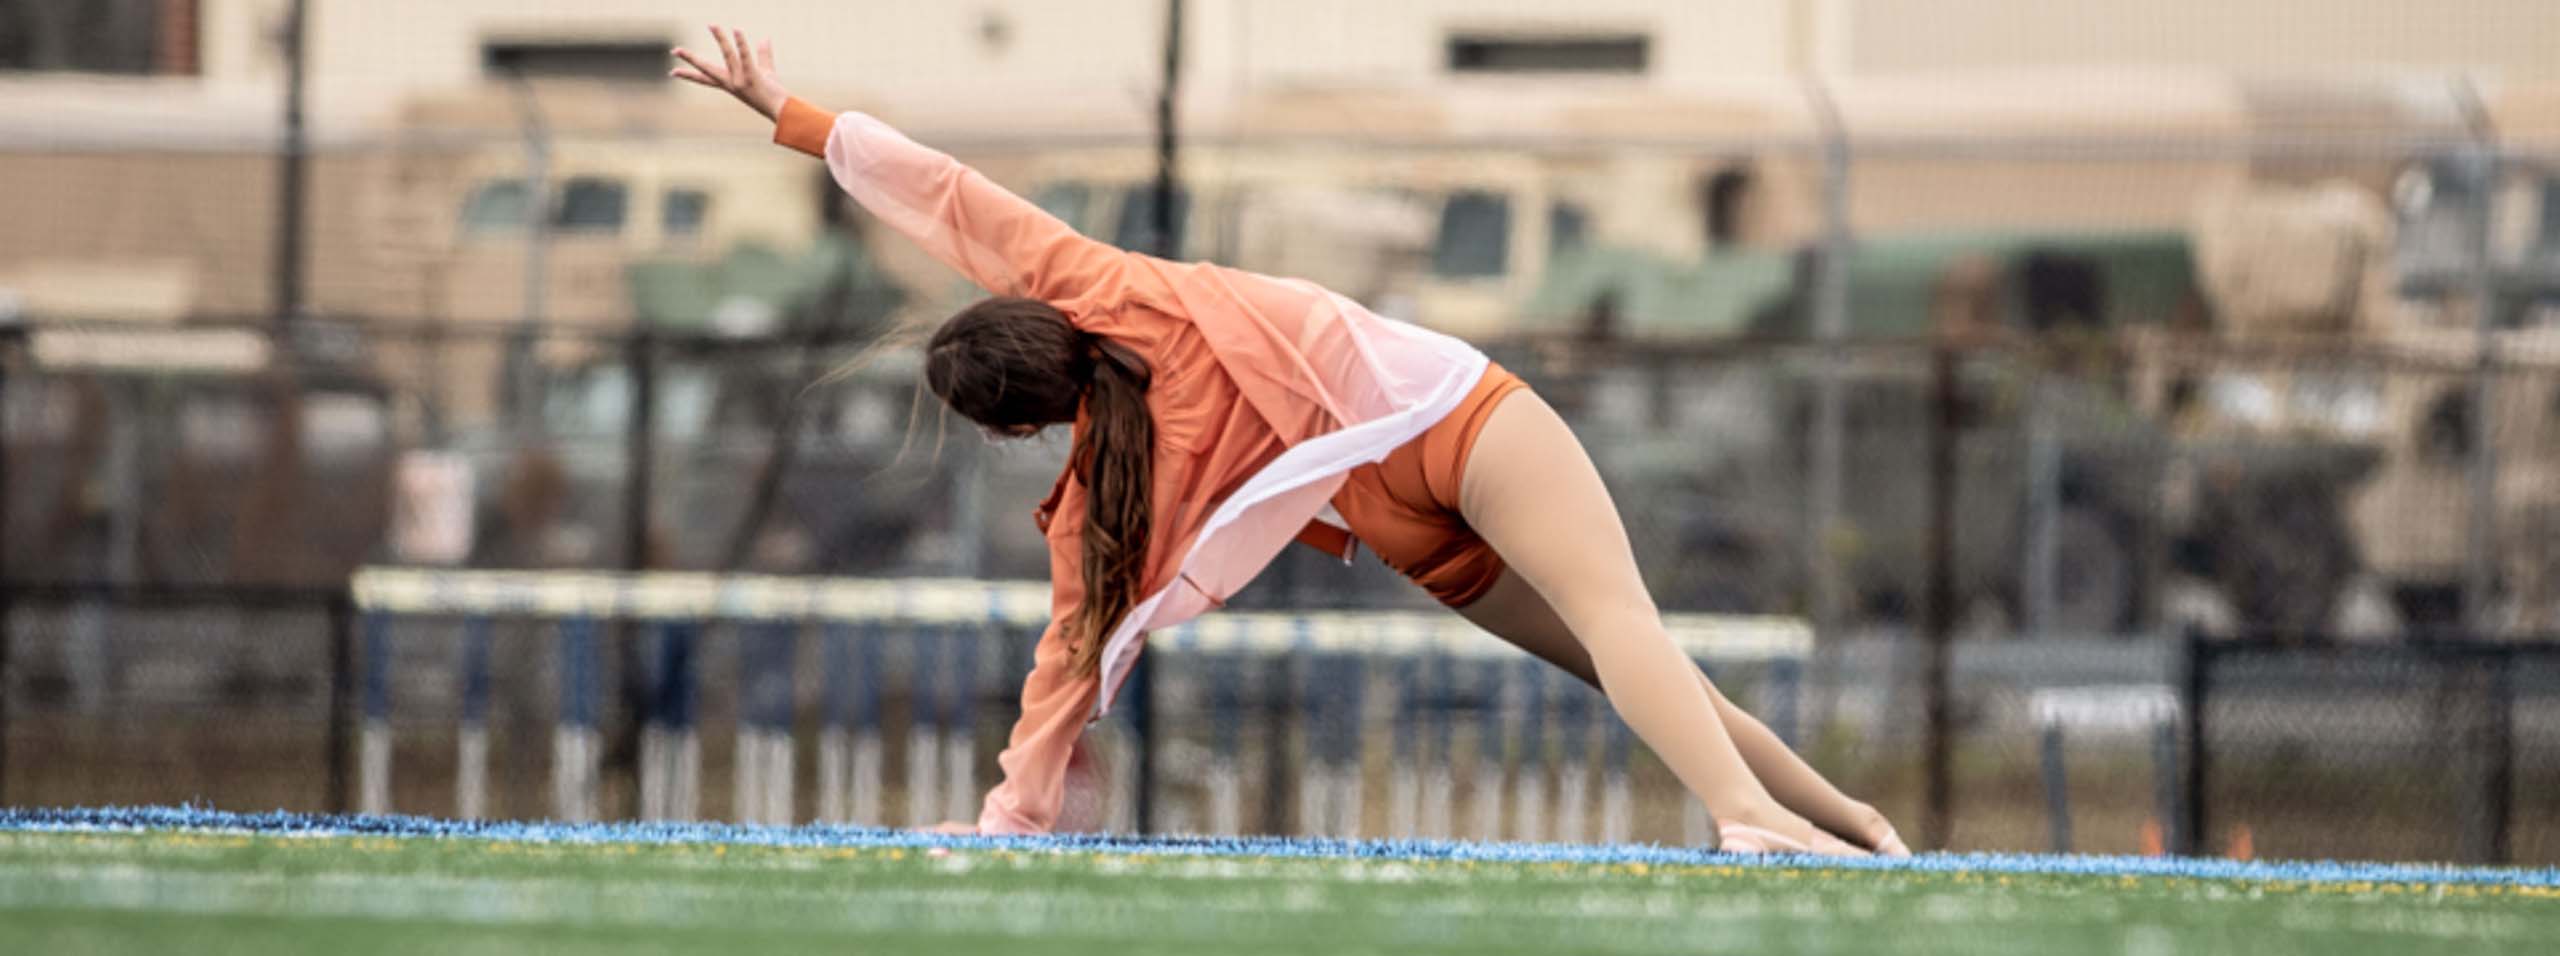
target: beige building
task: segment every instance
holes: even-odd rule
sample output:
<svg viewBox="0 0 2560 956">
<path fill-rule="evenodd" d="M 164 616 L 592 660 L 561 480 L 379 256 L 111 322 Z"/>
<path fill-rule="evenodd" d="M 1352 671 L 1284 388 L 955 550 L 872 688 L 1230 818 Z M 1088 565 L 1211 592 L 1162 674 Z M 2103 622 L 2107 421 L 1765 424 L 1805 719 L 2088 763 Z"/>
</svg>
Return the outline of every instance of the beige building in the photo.
<svg viewBox="0 0 2560 956">
<path fill-rule="evenodd" d="M 2466 74 L 2495 82 L 2560 76 L 2560 6 L 2541 0 L 2462 0 L 2434 5 L 2382 0 L 2174 0 L 2137 4 L 2100 0 L 1446 0 L 1186 0 L 1186 58 L 1192 108 L 1225 116 L 1239 99 L 1278 90 L 1343 87 L 1411 91 L 1535 74 L 1544 85 L 1576 72 L 1582 82 L 1659 94 L 1712 93 L 1737 81 L 1815 75 L 1836 79 L 2156 67 L 2232 75 Z M 333 128 L 385 121 L 405 102 L 494 80 L 512 63 L 532 71 L 648 76 L 662 47 L 698 41 L 711 18 L 781 41 L 787 75 L 810 89 L 862 96 L 889 110 L 1011 113 L 1033 108 L 1143 118 L 1158 74 L 1165 0 L 987 0 L 965 4 L 837 0 L 551 0 L 533 5 L 516 0 L 309 0 L 311 110 Z M 37 104 L 110 103 L 255 116 L 267 112 L 282 74 L 275 38 L 287 0 L 22 0 L 0 5 L 0 24 L 40 33 L 46 8 L 129 5 L 152 32 L 110 81 L 66 81 L 0 43 L 0 72 L 0 92 L 17 129 Z"/>
<path fill-rule="evenodd" d="M 1481 331 L 1529 292 L 1558 237 L 1570 234 L 1687 257 L 1720 240 L 1783 246 L 1817 228 L 1819 174 L 1804 149 L 1822 125 L 1807 77 L 1819 77 L 1850 130 L 1866 140 L 2086 136 L 2118 144 L 2366 125 L 2378 135 L 2461 136 L 2452 77 L 2469 77 L 2513 136 L 2560 138 L 2560 98 L 2548 94 L 2560 8 L 2547 0 L 2475 0 L 2429 9 L 2381 0 L 2144 4 L 1970 0 L 1187 0 L 1185 38 L 1186 173 L 1205 195 L 1191 254 L 1238 258 L 1400 296 L 1452 327 Z M 758 123 L 715 95 L 663 80 L 666 46 L 697 42 L 709 16 L 780 41 L 786 78 L 817 100 L 872 109 L 983 164 L 1022 191 L 1101 194 L 1078 225 L 1107 230 L 1134 221 L 1127 198 L 1152 165 L 1145 143 L 1159 77 L 1164 0 L 987 0 L 970 4 L 827 0 L 438 0 L 309 0 L 309 108 L 320 149 L 312 187 L 312 300 L 329 312 L 505 318 L 523 315 L 522 244 L 469 222 L 473 206 L 524 173 L 527 103 L 550 127 L 558 190 L 585 176 L 621 190 L 625 227 L 555 236 L 548 316 L 611 322 L 631 313 L 620 274 L 634 256 L 693 255 L 756 240 L 796 246 L 818 226 L 807 167 L 757 145 Z M 8 0 L 1 12 L 0 71 L 0 163 L 11 182 L 46 185 L 0 192 L 0 217 L 57 227 L 0 239 L 0 279 L 35 311 L 253 315 L 267 307 L 281 64 L 275 37 L 286 0 Z M 1863 154 L 1850 213 L 1857 229 L 2181 227 L 2200 189 L 2235 163 L 2169 154 L 2115 161 L 2021 162 Z M 1269 223 L 1320 208 L 1290 190 L 1339 188 L 1422 197 L 1418 208 L 1365 211 L 1377 243 L 1279 239 Z M 1397 290 L 1370 265 L 1431 255 L 1432 224 L 1465 211 L 1507 233 L 1460 276 Z M 1716 223 L 1708 194 L 1727 173 L 1750 185 Z M 119 31 L 84 29 L 59 14 L 72 7 L 118 12 Z"/>
</svg>

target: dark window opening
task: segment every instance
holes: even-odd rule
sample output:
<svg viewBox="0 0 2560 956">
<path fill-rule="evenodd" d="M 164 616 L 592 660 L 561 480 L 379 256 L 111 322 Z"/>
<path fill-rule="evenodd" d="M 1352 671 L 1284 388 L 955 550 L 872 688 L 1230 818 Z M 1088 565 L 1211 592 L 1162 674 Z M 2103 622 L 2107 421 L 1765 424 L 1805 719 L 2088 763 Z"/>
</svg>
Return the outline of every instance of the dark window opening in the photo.
<svg viewBox="0 0 2560 956">
<path fill-rule="evenodd" d="M 558 186 L 545 220 L 553 230 L 583 233 L 619 233 L 626 220 L 629 190 L 621 181 L 595 177 L 575 177 Z M 532 200 L 529 182 L 516 179 L 483 181 L 465 200 L 460 224 L 464 235 L 489 235 L 522 232 L 531 218 Z M 670 192 L 669 224 L 672 229 L 675 221 L 678 192 Z M 707 213 L 707 195 L 696 213 Z"/>
<path fill-rule="evenodd" d="M 1078 182 L 1060 182 L 1049 184 L 1038 190 L 1033 198 L 1035 205 L 1079 232 L 1085 231 L 1089 226 L 1088 218 L 1092 209 L 1093 191 L 1088 185 Z"/>
<path fill-rule="evenodd" d="M 192 75 L 198 71 L 198 0 L 0 0 L 0 71 L 62 71 L 136 75 Z"/>
<path fill-rule="evenodd" d="M 530 194 L 527 183 L 521 180 L 499 180 L 482 183 L 466 198 L 461 223 L 464 234 L 475 235 L 523 230 L 529 219 Z"/>
<path fill-rule="evenodd" d="M 589 40 L 585 41 L 489 41 L 483 45 L 483 72 L 494 77 L 522 77 L 530 79 L 573 79 L 639 83 L 664 81 L 669 43 L 659 40 Z"/>
<path fill-rule="evenodd" d="M 1182 238 L 1186 232 L 1191 199 L 1187 189 L 1176 187 L 1171 216 L 1172 242 L 1159 244 L 1156 221 L 1157 191 L 1153 184 L 1129 187 L 1123 194 L 1120 216 L 1114 231 L 1113 244 L 1125 250 L 1170 258 L 1179 258 Z"/>
<path fill-rule="evenodd" d="M 2027 327 L 2036 332 L 2050 332 L 2070 325 L 2095 329 L 2103 325 L 2106 315 L 2106 278 L 2094 262 L 2085 257 L 2047 251 L 2033 251 L 2022 258 L 2019 268 Z"/>
<path fill-rule="evenodd" d="M 1554 255 L 1581 248 L 1588 243 L 1589 224 L 1587 212 L 1576 203 L 1558 202 L 1550 205 L 1548 221 L 1549 235 L 1549 255 Z"/>
<path fill-rule="evenodd" d="M 1710 249 L 1728 246 L 1741 241 L 1743 209 L 1751 184 L 1750 173 L 1740 169 L 1725 169 L 1710 175 L 1701 189 L 1706 237 Z"/>
<path fill-rule="evenodd" d="M 579 177 L 568 180 L 562 190 L 553 217 L 552 225 L 561 231 L 609 233 L 619 232 L 625 222 L 628 202 L 628 188 L 619 181 L 589 177 Z"/>
<path fill-rule="evenodd" d="M 2417 451 L 2421 460 L 2435 465 L 2453 465 L 2468 459 L 2472 452 L 2472 406 L 2466 393 L 2450 389 L 2431 402 L 2421 422 L 2417 437 Z"/>
<path fill-rule="evenodd" d="M 2551 391 L 2545 408 L 2542 428 L 2545 444 L 2552 447 L 2560 447 L 2560 386 L 2555 386 Z"/>
<path fill-rule="evenodd" d="M 2544 177 L 2540 185 L 2540 196 L 2538 226 L 2535 249 L 2544 256 L 2560 256 L 2560 175 Z"/>
<path fill-rule="evenodd" d="M 1649 68 L 1650 37 L 1638 34 L 1569 36 L 1512 36 L 1462 34 L 1450 36 L 1447 45 L 1448 70 L 1459 73 L 1551 73 L 1644 74 Z"/>
<path fill-rule="evenodd" d="M 848 231 L 857 220 L 858 203 L 842 190 L 829 171 L 819 168 L 807 180 L 814 191 L 822 225 L 831 232 Z"/>
<path fill-rule="evenodd" d="M 662 198 L 661 217 L 661 229 L 664 236 L 671 239 L 691 239 L 701 234 L 707 220 L 711 197 L 705 190 L 680 188 L 666 191 Z"/>
<path fill-rule="evenodd" d="M 1489 192 L 1468 191 L 1452 194 L 1443 206 L 1433 256 L 1433 274 L 1449 278 L 1497 277 L 1506 274 L 1510 228 L 1510 208 L 1507 198 Z"/>
</svg>

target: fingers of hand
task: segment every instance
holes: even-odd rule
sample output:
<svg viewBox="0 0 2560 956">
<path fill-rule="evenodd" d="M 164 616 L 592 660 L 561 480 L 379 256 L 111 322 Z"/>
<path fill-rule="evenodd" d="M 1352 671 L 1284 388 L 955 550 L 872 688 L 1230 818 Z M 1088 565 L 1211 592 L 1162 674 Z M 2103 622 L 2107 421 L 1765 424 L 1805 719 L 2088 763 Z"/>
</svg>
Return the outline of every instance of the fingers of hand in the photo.
<svg viewBox="0 0 2560 956">
<path fill-rule="evenodd" d="M 710 28 L 713 36 L 720 47 L 724 63 L 725 76 L 732 78 L 740 78 L 742 65 L 733 41 L 733 32 L 723 27 L 714 25 Z"/>
<path fill-rule="evenodd" d="M 768 39 L 759 43 L 757 49 L 758 55 L 757 59 L 760 69 L 768 73 L 772 72 L 775 68 L 775 55 L 772 41 Z"/>
<path fill-rule="evenodd" d="M 684 64 L 671 72 L 672 76 L 711 86 L 720 87 L 727 85 L 728 75 L 719 68 L 706 63 L 703 58 L 689 50 L 678 47 L 672 54 Z"/>
<path fill-rule="evenodd" d="M 753 57 L 748 39 L 742 31 L 730 29 L 727 34 L 726 42 L 727 47 L 726 51 L 734 65 L 732 73 L 743 84 L 752 80 L 758 73 L 757 64 Z"/>
</svg>

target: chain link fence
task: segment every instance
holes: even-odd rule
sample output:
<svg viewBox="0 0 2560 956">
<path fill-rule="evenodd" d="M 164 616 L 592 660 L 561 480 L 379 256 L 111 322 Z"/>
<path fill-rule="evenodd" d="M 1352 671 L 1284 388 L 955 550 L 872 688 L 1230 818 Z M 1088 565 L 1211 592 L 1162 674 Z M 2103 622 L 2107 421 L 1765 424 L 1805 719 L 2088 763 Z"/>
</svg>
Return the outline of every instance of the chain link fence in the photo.
<svg viewBox="0 0 2560 956">
<path fill-rule="evenodd" d="M 1633 110 L 1566 96 L 1521 103 L 1508 133 L 1479 134 L 1470 105 L 1292 93 L 1185 141 L 1175 216 L 1185 256 L 1313 279 L 1390 313 L 1469 336 L 1570 418 L 1617 494 L 1649 582 L 1666 610 L 1811 620 L 1801 745 L 1850 789 L 1958 847 L 2225 848 L 2244 822 L 2262 853 L 2551 860 L 2529 799 L 2551 766 L 2529 649 L 2560 624 L 2560 332 L 2560 170 L 2528 107 L 2491 99 L 2486 133 L 2457 101 L 2349 122 L 2298 104 L 2232 119 L 2177 101 L 2139 104 L 2118 122 L 1925 117 L 1856 91 L 1803 88 L 1722 110 Z M 276 156 L 257 148 L 102 141 L 0 145 L 0 221 L 41 224 L 0 234 L 0 518 L 6 519 L 8 800 L 209 800 L 309 807 L 344 797 L 328 784 L 329 599 L 361 564 L 1036 580 L 1047 568 L 1027 513 L 1063 463 L 1064 437 L 991 447 L 920 392 L 905 335 L 976 294 L 838 200 L 816 164 L 760 143 L 703 137 L 652 100 L 559 89 L 540 94 L 549 133 L 532 137 L 508 95 L 419 107 L 394 132 L 320 144 L 309 158 L 305 315 L 274 317 Z M 1153 154 L 1136 140 L 1037 142 L 921 130 L 1093 237 L 1151 247 Z M 2513 645 L 2509 826 L 2493 845 L 2474 822 L 2492 775 L 2392 773 L 2442 735 L 2480 740 L 2486 705 L 2410 641 L 2428 637 Z M 1239 609 L 1427 608 L 1428 600 L 1382 567 L 1291 553 L 1235 601 Z M 2188 632 L 2243 646 L 2337 646 L 2309 657 L 2212 657 L 2214 693 L 2169 715 L 2204 728 L 2163 761 L 2148 705 L 2113 706 L 2177 684 Z M 293 612 L 134 603 L 162 589 L 297 589 L 315 597 Z M 274 752 L 233 754 L 211 738 L 252 726 Z M 537 738 L 508 734 L 495 767 L 529 767 Z M 2211 788 L 2161 799 L 2200 759 Z M 541 813 L 533 796 L 504 796 L 488 813 Z M 525 709 L 556 685 L 524 676 Z"/>
</svg>

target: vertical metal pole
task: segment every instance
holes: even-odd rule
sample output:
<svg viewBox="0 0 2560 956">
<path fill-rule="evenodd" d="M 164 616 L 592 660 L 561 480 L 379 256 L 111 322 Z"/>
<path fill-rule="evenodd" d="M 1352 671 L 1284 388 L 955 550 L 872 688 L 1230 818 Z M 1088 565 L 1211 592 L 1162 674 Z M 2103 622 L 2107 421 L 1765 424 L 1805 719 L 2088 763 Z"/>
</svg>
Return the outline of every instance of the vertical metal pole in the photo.
<svg viewBox="0 0 2560 956">
<path fill-rule="evenodd" d="M 2053 407 L 2058 391 L 2041 365 L 2034 370 L 2028 409 L 2027 489 L 2027 551 L 2022 573 L 2024 634 L 2038 638 L 2051 638 L 2057 579 L 2061 470 L 2057 415 Z"/>
<path fill-rule="evenodd" d="M 1155 678 L 1155 655 L 1142 649 L 1134 666 L 1129 697 L 1131 709 L 1129 716 L 1135 736 L 1136 761 L 1135 828 L 1139 835 L 1156 833 L 1158 808 L 1155 794 L 1159 780 L 1157 736 L 1160 682 Z"/>
<path fill-rule="evenodd" d="M 391 709 L 390 684 L 389 622 L 387 613 L 379 611 L 364 615 L 362 660 L 358 694 L 361 726 L 358 732 L 357 791 L 356 807 L 362 813 L 379 814 L 391 812 L 392 746 L 389 718 Z"/>
<path fill-rule="evenodd" d="M 1266 664 L 1263 707 L 1264 775 L 1263 798 L 1260 812 L 1264 834 L 1290 834 L 1288 819 L 1296 788 L 1300 783 L 1290 745 L 1292 738 L 1290 720 L 1297 711 L 1296 686 L 1292 676 L 1296 654 L 1262 656 Z"/>
<path fill-rule="evenodd" d="M 2041 736 L 2041 764 L 2044 787 L 2046 791 L 2051 853 L 2070 853 L 2072 848 L 2071 820 L 2068 799 L 2068 780 L 2065 762 L 2064 730 L 2059 720 L 2045 724 Z"/>
<path fill-rule="evenodd" d="M 2494 258 L 2495 198 L 2501 172 L 2495 128 L 2473 87 L 2465 80 L 2455 91 L 2475 144 L 2462 173 L 2471 180 L 2476 203 L 2471 224 L 2471 295 L 2476 331 L 2475 361 L 2470 384 L 2470 448 L 2468 545 L 2463 586 L 2463 625 L 2474 639 L 2486 636 L 2496 584 L 2497 509 L 2497 453 L 2493 426 L 2497 346 L 2498 293 Z"/>
<path fill-rule="evenodd" d="M 626 461 L 623 508 L 623 564 L 626 571 L 638 572 L 651 568 L 651 507 L 653 494 L 656 340 L 650 329 L 642 326 L 628 339 L 626 360 L 633 392 L 625 442 Z"/>
<path fill-rule="evenodd" d="M 1814 416 L 1807 506 L 1806 549 L 1810 615 L 1818 637 L 1832 637 L 1839 625 L 1846 591 L 1831 549 L 1837 536 L 1842 493 L 1845 433 L 1839 349 L 1847 333 L 1847 277 L 1850 248 L 1849 195 L 1849 154 L 1845 128 L 1829 92 L 1819 80 L 1806 81 L 1821 139 L 1823 227 L 1812 266 L 1811 326 L 1817 344 Z"/>
<path fill-rule="evenodd" d="M 2153 768 L 2155 813 L 2164 831 L 2162 845 L 2164 851 L 2171 852 L 2182 846 L 2184 821 L 2179 799 L 2183 778 L 2178 757 L 2178 733 L 2182 724 L 2175 712 L 2153 728 L 2154 741 Z"/>
<path fill-rule="evenodd" d="M 550 146 L 547 122 L 531 82 L 519 72 L 510 79 L 524 139 L 526 198 L 526 247 L 522 316 L 504 361 L 509 374 L 507 387 L 517 430 L 539 430 L 541 405 L 536 353 L 547 313 L 548 246 L 550 239 Z"/>
<path fill-rule="evenodd" d="M 2476 864 L 2498 864 L 2507 859 L 2513 748 L 2512 707 L 2507 671 L 2511 655 L 2505 648 L 2464 643 L 2441 648 L 2425 656 L 2435 674 L 2440 699 L 2438 712 L 2447 725 L 2438 731 L 2438 740 L 2452 738 L 2456 751 L 2452 777 L 2462 790 L 2457 799 L 2459 822 L 2458 844 L 2461 861 Z"/>
<path fill-rule="evenodd" d="M 2478 178 L 2479 205 L 2473 247 L 2473 300 L 2477 333 L 2476 355 L 2470 383 L 2470 436 L 2468 541 L 2463 592 L 2464 625 L 2471 638 L 2478 639 L 2488 636 L 2496 578 L 2498 451 L 2493 427 L 2497 350 L 2496 318 L 2498 307 L 2491 243 L 2493 191 L 2498 177 L 2496 157 L 2485 152 L 2478 156 L 2473 171 Z"/>
<path fill-rule="evenodd" d="M 273 251 L 275 257 L 272 298 L 277 329 L 288 329 L 306 310 L 303 298 L 305 194 L 308 160 L 308 141 L 305 116 L 308 15 L 306 0 L 289 0 L 280 38 L 285 62 L 285 85 L 283 93 L 283 141 L 278 173 L 279 194 Z"/>
<path fill-rule="evenodd" d="M 2194 856 L 2204 853 L 2206 827 L 2209 823 L 2207 802 L 2209 757 L 2207 722 L 2214 647 L 2200 630 L 2190 629 L 2184 637 L 2182 703 L 2185 720 L 2185 759 L 2182 767 L 2183 803 L 2169 844 L 2173 853 Z"/>
<path fill-rule="evenodd" d="M 8 714 L 11 703 L 9 665 L 13 650 L 11 613 L 15 593 L 7 555 L 13 543 L 8 522 L 11 502 L 7 375 L 13 355 L 13 341 L 0 337 L 0 806 L 6 805 Z"/>
<path fill-rule="evenodd" d="M 2513 673 L 2517 656 L 2510 647 L 2493 648 L 2483 664 L 2489 668 L 2487 725 L 2484 729 L 2489 766 L 2483 786 L 2486 791 L 2486 830 L 2490 835 L 2486 863 L 2507 864 L 2512 860 L 2512 838 L 2515 747 L 2514 732 L 2515 695 Z"/>
<path fill-rule="evenodd" d="M 1924 839 L 1931 848 L 1947 849 L 1952 833 L 1952 728 L 1949 662 L 1955 613 L 1954 558 L 1955 448 L 1958 436 L 1959 402 L 1955 343 L 1942 339 L 1933 344 L 1934 413 L 1931 419 L 1929 450 L 1929 563 L 1925 625 L 1927 652 L 1924 679 L 1925 709 L 1925 744 Z"/>
<path fill-rule="evenodd" d="M 1166 259 L 1178 258 L 1181 252 L 1181 237 L 1177 232 L 1175 205 L 1177 196 L 1176 165 L 1178 140 L 1177 107 L 1181 72 L 1183 0 L 1167 0 L 1160 93 L 1157 105 L 1157 174 L 1154 186 L 1155 202 L 1153 213 L 1156 244 L 1153 254 Z"/>
<path fill-rule="evenodd" d="M 353 594 L 342 589 L 331 594 L 326 605 L 331 657 L 325 763 L 328 806 L 331 812 L 345 813 L 350 805 L 349 757 L 352 737 L 355 635 Z"/>
<path fill-rule="evenodd" d="M 625 442 L 622 563 L 627 572 L 645 572 L 651 565 L 650 528 L 654 450 L 655 374 L 655 339 L 645 325 L 635 331 L 626 342 L 628 374 L 633 390 Z M 624 753 L 640 754 L 648 734 L 649 722 L 665 718 L 655 699 L 642 695 L 648 712 L 620 724 Z M 636 663 L 638 628 L 632 620 L 618 619 L 610 623 L 615 644 L 627 666 Z M 629 791 L 634 801 L 642 800 L 650 772 L 647 759 L 634 759 L 629 766 Z M 625 681 L 625 702 L 632 701 L 631 686 Z"/>
</svg>

